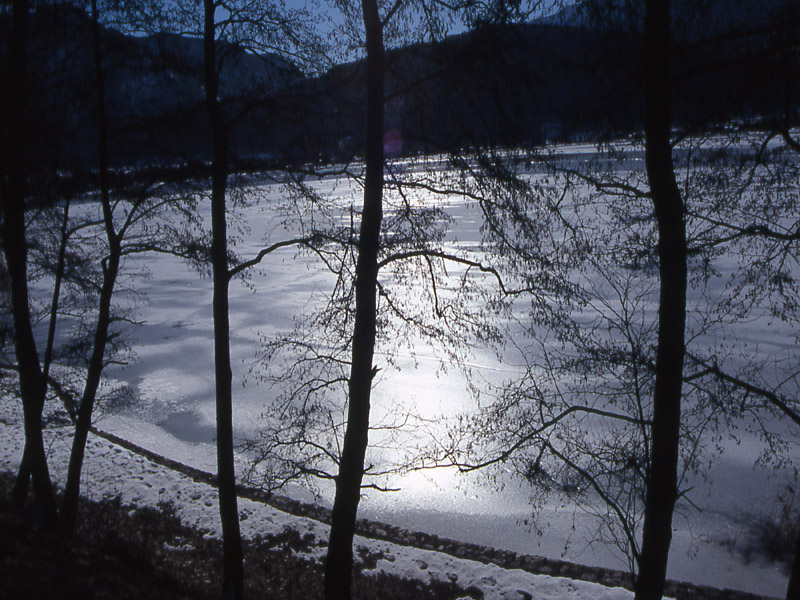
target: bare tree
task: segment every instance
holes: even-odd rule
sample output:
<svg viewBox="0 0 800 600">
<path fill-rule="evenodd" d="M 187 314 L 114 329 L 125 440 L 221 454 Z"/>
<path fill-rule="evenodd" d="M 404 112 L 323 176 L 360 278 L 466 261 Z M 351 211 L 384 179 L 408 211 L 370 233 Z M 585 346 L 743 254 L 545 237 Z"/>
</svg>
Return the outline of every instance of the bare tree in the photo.
<svg viewBox="0 0 800 600">
<path fill-rule="evenodd" d="M 243 595 L 243 557 L 238 515 L 234 453 L 232 379 L 230 352 L 229 285 L 233 272 L 243 269 L 231 269 L 228 241 L 226 192 L 228 188 L 229 158 L 229 131 L 231 124 L 226 118 L 221 99 L 221 74 L 227 53 L 225 45 L 220 42 L 220 35 L 226 35 L 226 30 L 236 41 L 237 27 L 245 42 L 291 53 L 297 41 L 292 28 L 294 19 L 271 4 L 261 7 L 208 0 L 204 0 L 203 30 L 205 102 L 211 133 L 213 153 L 211 168 L 211 259 L 213 283 L 214 354 L 215 360 L 218 485 L 223 537 L 223 597 L 240 599 Z M 228 16 L 220 21 L 217 10 L 227 11 Z M 256 265 L 268 251 L 264 251 L 255 260 Z"/>
<path fill-rule="evenodd" d="M 17 504 L 23 502 L 27 490 L 28 470 L 32 474 L 35 497 L 39 504 L 46 524 L 53 525 L 56 520 L 56 505 L 42 438 L 42 418 L 46 389 L 32 328 L 27 285 L 27 246 L 25 234 L 25 188 L 26 184 L 25 151 L 26 62 L 27 26 L 29 14 L 28 1 L 20 0 L 12 4 L 12 18 L 10 68 L 7 88 L 8 100 L 8 137 L 3 158 L 3 210 L 4 228 L 3 242 L 10 282 L 15 345 L 20 379 L 20 390 L 23 401 L 26 440 L 22 463 L 14 495 Z"/>
<path fill-rule="evenodd" d="M 619 545 L 639 568 L 637 594 L 660 598 L 666 569 L 671 517 L 686 474 L 698 468 L 700 451 L 720 435 L 720 421 L 733 417 L 737 410 L 719 407 L 725 394 L 711 386 L 698 388 L 695 366 L 683 367 L 688 254 L 685 212 L 671 157 L 681 138 L 671 141 L 669 63 L 669 7 L 660 6 L 657 18 L 645 18 L 646 91 L 645 148 L 648 177 L 625 165 L 625 154 L 638 151 L 635 141 L 615 151 L 627 176 L 590 177 L 569 166 L 569 157 L 521 155 L 535 167 L 548 162 L 556 180 L 546 183 L 539 177 L 515 176 L 515 155 L 488 157 L 475 170 L 493 249 L 502 250 L 495 265 L 509 278 L 527 271 L 525 288 L 534 293 L 529 314 L 539 347 L 529 350 L 528 380 L 509 386 L 502 401 L 487 411 L 469 433 L 455 431 L 438 454 L 466 471 L 502 462 L 513 464 L 520 474 L 544 488 L 559 489 L 577 496 L 584 490 L 599 497 L 606 509 L 587 506 L 610 524 L 611 542 Z M 731 317 L 718 314 L 692 323 L 692 342 Z M 458 447 L 477 451 L 475 431 L 482 431 L 492 452 L 467 460 Z M 693 200 L 702 193 L 696 187 L 697 164 L 686 158 L 686 190 Z M 694 252 L 701 252 L 703 237 L 712 227 L 693 220 Z M 750 225 L 738 225 L 714 239 L 727 241 L 749 229 Z M 693 277 L 701 295 L 708 269 L 699 265 Z M 781 226 L 771 228 L 789 235 L 784 206 Z M 645 311 L 652 305 L 660 306 L 658 322 Z M 792 297 L 772 286 L 772 300 Z M 761 290 L 751 277 L 738 279 Z M 688 396 L 686 411 L 681 411 L 681 396 Z M 600 193 L 592 197 L 582 188 L 595 188 Z M 702 217 L 713 222 L 713 208 Z M 506 266 L 502 262 L 511 254 L 516 259 Z M 658 236 L 658 249 L 648 241 Z M 643 518 L 645 534 L 638 542 Z M 740 199 L 732 185 L 730 197 Z M 727 181 L 716 173 L 708 178 Z"/>
<path fill-rule="evenodd" d="M 105 88 L 100 37 L 100 18 L 96 0 L 92 0 L 91 8 L 95 86 L 97 109 L 97 138 L 100 186 L 100 200 L 107 243 L 109 252 L 102 265 L 103 281 L 99 299 L 97 321 L 84 390 L 79 406 L 61 514 L 62 521 L 70 531 L 74 528 L 79 497 L 80 479 L 87 438 L 91 424 L 92 414 L 104 364 L 111 320 L 111 305 L 122 256 L 122 239 L 115 227 L 109 187 L 109 167 Z"/>
<path fill-rule="evenodd" d="M 355 292 L 356 301 L 351 366 L 348 384 L 348 416 L 333 506 L 330 538 L 324 573 L 325 595 L 329 600 L 350 598 L 353 560 L 352 544 L 364 470 L 364 460 L 368 442 L 370 403 L 372 380 L 376 373 L 373 364 L 376 330 L 376 311 L 379 240 L 382 222 L 384 107 L 384 61 L 383 24 L 376 0 L 362 0 L 367 55 L 366 80 L 367 93 L 364 203 L 359 238 Z"/>
<path fill-rule="evenodd" d="M 217 49 L 216 16 L 217 4 L 212 0 L 204 0 L 204 74 L 206 103 L 213 144 L 211 205 L 212 217 L 212 249 L 214 346 L 216 393 L 216 418 L 219 503 L 223 537 L 223 574 L 222 597 L 239 599 L 243 597 L 243 558 L 238 516 L 233 447 L 230 335 L 228 300 L 228 264 L 226 206 L 226 183 L 228 172 L 227 133 L 219 101 L 219 62 Z"/>
<path fill-rule="evenodd" d="M 289 397 L 284 419 L 266 440 L 249 446 L 265 461 L 277 458 L 283 469 L 266 482 L 270 487 L 304 476 L 331 478 L 330 464 L 338 465 L 330 541 L 325 570 L 326 598 L 346 598 L 350 596 L 353 562 L 352 545 L 356 517 L 365 474 L 375 475 L 374 465 L 367 465 L 372 388 L 379 369 L 374 360 L 376 343 L 386 337 L 402 339 L 381 314 L 394 315 L 402 325 L 435 338 L 453 340 L 444 331 L 457 324 L 465 332 L 471 325 L 473 334 L 492 336 L 487 327 L 448 305 L 452 289 L 438 291 L 436 270 L 448 263 L 464 270 L 460 292 L 466 295 L 472 273 L 494 277 L 498 273 L 476 258 L 437 248 L 436 223 L 442 211 L 416 208 L 406 195 L 411 189 L 427 194 L 459 193 L 464 187 L 451 181 L 445 183 L 429 172 L 414 178 L 386 163 L 386 152 L 392 153 L 392 141 L 386 124 L 385 51 L 388 37 L 402 36 L 404 18 L 415 24 L 414 10 L 430 18 L 431 7 L 400 2 L 385 7 L 369 0 L 349 8 L 348 22 L 363 21 L 366 53 L 363 78 L 366 90 L 364 172 L 355 178 L 364 188 L 359 224 L 355 224 L 355 210 L 350 215 L 350 225 L 322 233 L 321 238 L 330 244 L 314 249 L 337 277 L 334 293 L 321 316 L 305 326 L 319 326 L 335 335 L 337 343 L 298 341 L 296 334 L 275 341 L 266 354 L 272 363 L 278 350 L 288 348 L 300 356 L 283 375 L 299 382 Z M 388 272 L 402 280 L 404 272 L 393 268 L 411 264 L 430 287 L 423 292 L 440 324 L 430 325 L 407 310 L 379 276 Z M 338 439 L 339 422 L 317 397 L 346 386 L 347 404 L 343 440 Z M 387 189 L 398 196 L 397 214 L 392 209 L 385 219 Z M 323 439 L 313 433 L 326 418 L 330 425 Z M 290 447 L 306 453 L 305 457 L 292 456 Z M 304 196 L 315 195 L 307 188 L 299 187 Z M 351 173 L 351 165 L 345 165 L 340 172 Z"/>
<path fill-rule="evenodd" d="M 668 557 L 672 534 L 672 516 L 678 496 L 678 465 L 681 413 L 681 395 L 685 341 L 687 272 L 687 250 L 684 206 L 675 176 L 670 138 L 672 121 L 670 98 L 670 0 L 647 0 L 645 4 L 644 37 L 646 170 L 658 228 L 658 248 L 660 283 L 659 316 L 651 433 L 651 461 L 647 476 L 641 555 L 635 590 L 637 600 L 657 600 L 663 596 Z"/>
</svg>

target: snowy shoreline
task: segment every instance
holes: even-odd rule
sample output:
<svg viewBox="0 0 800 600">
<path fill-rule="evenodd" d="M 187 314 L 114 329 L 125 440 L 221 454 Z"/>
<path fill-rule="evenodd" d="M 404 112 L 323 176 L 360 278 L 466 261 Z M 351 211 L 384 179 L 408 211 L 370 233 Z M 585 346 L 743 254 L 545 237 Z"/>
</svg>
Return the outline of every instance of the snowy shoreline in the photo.
<svg viewBox="0 0 800 600">
<path fill-rule="evenodd" d="M 466 587 L 474 586 L 482 590 L 486 599 L 521 600 L 534 597 L 544 600 L 580 599 L 619 600 L 631 598 L 631 576 L 625 572 L 516 553 L 439 537 L 365 519 L 359 519 L 355 546 L 359 556 L 368 558 L 374 570 L 427 581 L 448 579 Z M 173 504 L 184 522 L 205 531 L 207 536 L 220 537 L 213 475 L 162 456 L 117 436 L 95 429 L 88 443 L 83 492 L 88 497 L 99 499 L 121 496 L 124 502 L 140 506 L 157 506 L 165 502 Z M 322 561 L 326 551 L 328 509 L 275 495 L 270 498 L 261 490 L 241 487 L 240 515 L 244 535 L 249 538 L 290 529 L 316 539 L 310 551 L 299 554 L 311 561 Z M 0 405 L 0 438 L 2 445 L 0 468 L 13 471 L 20 460 L 23 440 L 20 423 L 21 410 L 16 400 L 6 398 Z M 53 478 L 60 483 L 65 475 L 72 428 L 56 418 L 46 430 Z M 760 600 L 768 597 L 741 592 L 670 581 L 666 592 L 675 599 L 730 600 Z"/>
<path fill-rule="evenodd" d="M 373 539 L 391 542 L 400 545 L 443 553 L 459 558 L 463 558 L 496 565 L 506 569 L 520 569 L 533 574 L 548 575 L 596 583 L 609 587 L 620 587 L 633 590 L 632 574 L 624 571 L 580 564 L 541 556 L 525 555 L 481 545 L 464 542 L 367 519 L 359 518 L 356 527 L 357 534 Z M 260 502 L 296 516 L 311 518 L 326 524 L 330 522 L 331 512 L 328 508 L 275 494 L 270 495 L 256 488 L 238 485 L 239 496 Z M 668 580 L 666 586 L 666 594 L 678 600 L 686 598 L 713 600 L 756 600 L 772 598 L 735 590 L 696 585 L 691 583 Z M 194 480 L 215 486 L 215 475 L 165 457 L 112 434 L 93 428 L 94 434 L 143 456 L 156 463 L 179 472 Z"/>
</svg>

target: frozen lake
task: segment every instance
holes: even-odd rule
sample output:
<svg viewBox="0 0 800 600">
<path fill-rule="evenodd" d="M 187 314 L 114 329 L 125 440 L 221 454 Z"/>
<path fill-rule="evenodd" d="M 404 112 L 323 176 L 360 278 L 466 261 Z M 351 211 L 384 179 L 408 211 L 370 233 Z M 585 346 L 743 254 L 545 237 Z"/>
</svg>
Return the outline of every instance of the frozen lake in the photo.
<svg viewBox="0 0 800 600">
<path fill-rule="evenodd" d="M 137 359 L 125 367 L 114 367 L 108 375 L 133 387 L 137 402 L 101 414 L 97 426 L 170 457 L 202 469 L 214 470 L 214 393 L 211 306 L 211 282 L 175 257 L 140 255 L 125 266 L 135 271 L 144 267 L 150 276 L 137 279 L 134 288 L 148 299 L 136 312 L 142 324 L 130 330 Z M 527 553 L 566 558 L 587 564 L 626 568 L 623 558 L 605 547 L 588 545 L 598 524 L 564 497 L 554 497 L 539 511 L 533 528 L 529 489 L 499 472 L 492 481 L 481 473 L 463 474 L 443 469 L 390 476 L 386 482 L 400 492 L 367 491 L 359 509 L 362 516 L 461 540 Z M 683 505 L 674 522 L 676 528 L 669 569 L 670 578 L 776 596 L 784 595 L 787 577 L 777 565 L 756 554 L 751 557 L 730 548 L 746 546 L 747 524 L 773 510 L 772 502 L 786 483 L 787 471 L 774 472 L 753 467 L 761 442 L 744 431 L 737 442 L 724 441 L 725 451 L 709 471 L 710 478 L 697 481 L 690 497 L 696 508 Z M 253 374 L 262 337 L 290 331 L 301 314 L 326 298 L 333 279 L 314 258 L 285 248 L 269 256 L 244 284 L 234 280 L 231 289 L 232 362 L 234 370 L 234 427 L 239 440 L 257 436 L 262 418 L 279 391 L 259 382 Z M 399 410 L 425 419 L 434 436 L 450 416 L 475 410 L 475 401 L 459 368 L 441 372 L 437 348 L 417 345 L 413 354 L 396 357 L 398 368 L 387 365 L 387 356 L 379 351 L 375 362 L 382 370 L 373 395 L 374 420 Z M 255 255 L 261 247 L 292 236 L 281 227 L 284 191 L 281 185 L 254 185 L 251 190 L 260 200 L 238 216 L 246 226 L 235 250 L 243 259 Z M 481 238 L 479 211 L 460 198 L 437 199 L 453 220 L 446 238 L 453 244 L 473 244 Z M 477 348 L 468 359 L 476 378 L 496 382 L 516 375 L 523 365 L 510 352 L 500 361 L 492 350 Z M 357 198 L 361 191 L 356 184 L 333 178 L 314 184 L 321 194 Z M 754 323 L 752 335 L 756 341 L 782 343 L 793 338 L 790 331 L 764 329 Z M 321 503 L 332 502 L 332 488 L 320 484 Z M 307 500 L 308 493 L 296 488 L 291 493 Z M 387 457 L 404 449 L 388 448 Z"/>
</svg>

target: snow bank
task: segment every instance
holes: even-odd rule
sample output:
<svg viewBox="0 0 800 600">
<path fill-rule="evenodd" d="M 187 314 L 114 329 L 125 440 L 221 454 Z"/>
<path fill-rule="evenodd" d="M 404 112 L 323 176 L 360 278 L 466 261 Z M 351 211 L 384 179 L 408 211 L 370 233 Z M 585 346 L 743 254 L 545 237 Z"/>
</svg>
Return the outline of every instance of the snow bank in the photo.
<svg viewBox="0 0 800 600">
<path fill-rule="evenodd" d="M 364 573 L 380 572 L 424 581 L 450 580 L 465 588 L 474 587 L 482 590 L 487 600 L 522 600 L 533 598 L 540 600 L 620 600 L 632 598 L 632 593 L 622 588 L 608 588 L 599 584 L 514 570 L 435 552 L 357 536 L 354 543 L 358 555 L 371 558 Z M 199 482 L 95 435 L 90 435 L 87 445 L 86 460 L 83 472 L 83 495 L 98 500 L 119 496 L 125 504 L 155 507 L 162 503 L 172 503 L 181 519 L 212 537 L 219 537 L 221 532 L 215 487 Z M 288 528 L 296 530 L 303 537 L 310 534 L 315 541 L 302 555 L 309 560 L 322 561 L 325 555 L 329 526 L 311 519 L 295 516 L 243 497 L 239 503 L 242 534 L 247 538 L 281 533 Z M 22 452 L 21 408 L 17 400 L 6 398 L 0 402 L 0 468 L 13 471 L 18 467 Z M 71 425 L 50 423 L 46 436 L 52 478 L 61 485 L 65 481 L 71 442 Z"/>
</svg>

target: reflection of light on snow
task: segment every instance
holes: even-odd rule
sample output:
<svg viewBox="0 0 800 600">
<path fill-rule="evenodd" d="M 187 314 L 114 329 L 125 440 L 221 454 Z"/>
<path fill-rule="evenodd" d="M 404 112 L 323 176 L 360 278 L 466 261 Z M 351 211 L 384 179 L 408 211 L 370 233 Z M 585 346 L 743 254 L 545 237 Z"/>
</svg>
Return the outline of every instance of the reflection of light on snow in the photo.
<svg viewBox="0 0 800 600">
<path fill-rule="evenodd" d="M 372 509 L 393 512 L 398 510 L 423 508 L 427 511 L 440 512 L 458 511 L 470 512 L 466 505 L 471 505 L 474 512 L 476 498 L 464 479 L 454 469 L 415 470 L 393 477 L 391 481 L 391 487 L 399 491 L 381 492 L 367 491 L 363 500 L 363 508 L 368 512 Z"/>
<path fill-rule="evenodd" d="M 410 499 L 423 500 L 427 507 L 433 509 L 443 509 L 448 507 L 442 506 L 443 498 L 452 495 L 456 495 L 463 484 L 463 480 L 458 480 L 454 469 L 437 469 L 425 471 L 412 471 L 397 478 L 395 484 L 401 491 L 402 495 Z M 433 490 L 436 494 L 430 494 Z"/>
<path fill-rule="evenodd" d="M 142 400 L 138 407 L 105 419 L 103 426 L 162 454 L 211 471 L 216 467 L 213 445 L 190 442 L 209 436 L 214 420 L 214 394 L 210 280 L 201 278 L 175 257 L 142 255 L 131 258 L 126 267 L 148 269 L 151 279 L 137 280 L 136 289 L 149 297 L 151 304 L 142 307 L 141 317 L 147 324 L 134 330 L 138 360 L 125 369 L 113 369 L 112 376 L 133 386 Z M 396 473 L 377 483 L 400 489 L 392 494 L 365 489 L 362 515 L 463 539 L 558 557 L 565 543 L 558 532 L 573 527 L 572 514 L 563 513 L 555 503 L 544 508 L 550 529 L 540 541 L 517 523 L 531 515 L 527 490 L 506 477 L 500 490 L 481 473 L 461 474 L 451 468 Z M 380 369 L 373 398 L 373 425 L 404 424 L 399 433 L 378 430 L 370 434 L 371 454 L 378 464 L 396 464 L 418 444 L 445 440 L 447 418 L 476 408 L 476 399 L 469 393 L 462 371 L 457 367 L 441 368 L 448 360 L 442 349 L 417 339 L 404 339 L 402 344 L 380 348 L 375 360 Z M 234 372 L 234 419 L 237 436 L 257 436 L 261 415 L 268 412 L 278 391 L 259 384 L 253 376 L 242 386 L 260 344 L 259 335 L 290 331 L 295 316 L 325 300 L 332 278 L 309 256 L 286 249 L 266 259 L 245 286 L 236 282 L 231 288 L 232 355 Z M 729 449 L 712 472 L 715 488 L 699 480 L 692 500 L 719 511 L 760 510 L 764 499 L 776 490 L 780 480 L 753 475 L 752 464 L 758 441 L 745 439 L 741 447 Z M 406 199 L 412 208 L 442 208 L 450 219 L 446 242 L 451 249 L 469 252 L 480 250 L 480 211 L 457 195 L 411 194 L 401 199 L 389 188 L 386 213 L 402 210 Z M 245 258 L 255 255 L 265 242 L 291 238 L 296 232 L 279 229 L 283 189 L 278 186 L 257 186 L 267 200 L 240 216 L 249 227 L 236 249 Z M 324 195 L 334 196 L 340 222 L 346 226 L 361 207 L 361 187 L 348 180 L 331 178 L 309 184 Z M 466 365 L 484 388 L 512 377 L 522 362 L 520 355 L 500 361 L 490 352 L 476 352 Z M 701 567 L 685 558 L 691 532 L 679 521 L 678 543 L 670 562 L 673 577 L 713 583 Z M 751 571 L 726 555 L 719 547 L 706 544 L 699 549 L 707 564 L 735 565 L 737 580 L 723 583 L 747 587 L 745 580 Z M 782 332 L 766 326 L 762 319 L 747 331 L 747 341 L 760 351 L 778 342 Z M 394 178 L 405 179 L 436 163 L 435 157 L 424 165 L 399 159 L 393 162 Z M 417 279 L 407 287 L 393 286 L 391 293 L 410 306 L 426 290 Z M 697 531 L 710 539 L 717 539 L 715 518 L 692 517 Z M 592 154 L 594 147 L 568 148 L 571 153 Z M 331 486 L 323 486 L 323 503 L 332 497 Z M 597 317 L 590 307 L 584 313 L 589 323 Z M 528 341 L 521 335 L 513 340 L 522 349 Z M 450 274 L 460 275 L 466 269 L 452 266 Z M 708 298 L 689 298 L 699 306 Z M 483 396 L 479 401 L 483 407 L 492 399 Z M 593 563 L 587 551 L 580 560 Z M 391 353 L 398 368 L 387 363 Z M 479 255 L 475 258 L 488 267 L 488 261 Z"/>
</svg>

